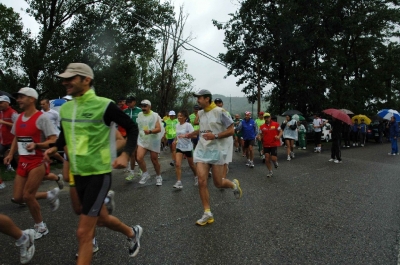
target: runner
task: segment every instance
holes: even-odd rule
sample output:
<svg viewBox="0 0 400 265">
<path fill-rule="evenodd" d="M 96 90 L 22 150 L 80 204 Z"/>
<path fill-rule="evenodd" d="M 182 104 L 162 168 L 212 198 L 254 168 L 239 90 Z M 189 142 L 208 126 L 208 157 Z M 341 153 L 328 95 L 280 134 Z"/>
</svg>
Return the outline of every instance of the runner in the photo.
<svg viewBox="0 0 400 265">
<path fill-rule="evenodd" d="M 165 131 L 166 133 L 165 134 L 166 140 L 167 138 L 168 145 L 170 148 L 171 156 L 171 160 L 170 164 L 171 166 L 175 166 L 175 161 L 176 145 L 174 144 L 174 140 L 176 136 L 176 128 L 175 130 L 176 125 L 180 122 L 176 119 L 176 115 L 175 111 L 171 110 L 169 113 L 169 120 L 168 118 L 165 122 L 166 124 Z"/>
<path fill-rule="evenodd" d="M 110 215 L 103 203 L 111 186 L 111 174 L 112 168 L 124 168 L 136 146 L 137 132 L 137 126 L 110 99 L 98 97 L 92 88 L 94 75 L 92 70 L 88 65 L 81 63 L 70 63 L 64 73 L 57 75 L 62 79 L 62 83 L 66 89 L 68 94 L 73 96 L 73 100 L 63 104 L 60 110 L 61 122 L 61 132 L 56 144 L 46 151 L 47 156 L 67 146 L 71 172 L 74 178 L 77 193 L 82 207 L 77 232 L 79 247 L 77 264 L 90 264 L 93 253 L 93 240 L 96 224 L 104 226 L 127 236 L 129 245 L 129 257 L 137 256 L 140 248 L 140 240 L 143 230 L 139 225 L 130 227 L 123 223 L 117 218 Z M 115 145 L 114 136 L 115 129 L 114 122 L 124 128 L 127 133 L 127 143 L 122 153 L 114 161 Z"/>
<path fill-rule="evenodd" d="M 251 117 L 251 112 L 247 111 L 245 113 L 245 119 L 242 120 L 239 125 L 237 129 L 237 130 L 241 132 L 243 137 L 244 143 L 243 148 L 244 146 L 244 153 L 246 154 L 247 160 L 246 166 L 251 167 L 249 168 L 254 168 L 254 153 L 253 148 L 256 136 L 257 136 L 258 130 L 257 124 L 255 122 Z"/>
<path fill-rule="evenodd" d="M 35 222 L 34 228 L 35 230 L 35 239 L 39 239 L 50 232 L 43 220 L 37 199 L 47 199 L 53 211 L 57 210 L 59 206 L 59 198 L 58 200 L 59 187 L 47 192 L 37 192 L 42 180 L 49 172 L 49 168 L 48 164 L 43 162 L 43 153 L 41 149 L 46 147 L 50 143 L 55 141 L 57 137 L 55 129 L 48 118 L 41 112 L 36 109 L 35 105 L 38 98 L 38 93 L 33 88 L 23 87 L 15 95 L 20 108 L 24 110 L 18 117 L 12 128 L 11 132 L 15 135 L 9 154 L 4 159 L 4 164 L 10 164 L 16 151 L 18 150 L 19 158 L 14 184 L 13 200 L 17 203 L 26 203 Z"/>
<path fill-rule="evenodd" d="M 212 100 L 212 96 L 210 91 L 204 89 L 192 95 L 197 98 L 197 103 L 204 109 L 198 112 L 200 125 L 200 129 L 186 135 L 186 138 L 191 138 L 200 133 L 199 141 L 194 152 L 194 159 L 199 180 L 199 191 L 204 210 L 203 216 L 195 223 L 202 226 L 214 222 L 214 219 L 210 209 L 209 194 L 207 184 L 209 170 L 211 166 L 214 185 L 218 188 L 231 188 L 236 198 L 242 198 L 242 193 L 239 182 L 236 178 L 232 181 L 224 178 L 224 164 L 227 164 L 226 160 L 229 141 L 227 138 L 233 135 L 234 132 L 232 119 L 228 115 L 222 108 L 216 106 Z"/>
<path fill-rule="evenodd" d="M 162 179 L 160 169 L 160 165 L 158 159 L 158 155 L 160 151 L 160 141 L 165 131 L 164 127 L 162 126 L 161 117 L 156 113 L 151 110 L 151 102 L 148 100 L 141 100 L 141 106 L 142 112 L 138 114 L 137 123 L 139 128 L 139 132 L 137 152 L 137 159 L 139 166 L 143 173 L 140 181 L 139 182 L 140 184 L 144 184 L 150 179 L 150 175 L 147 171 L 146 162 L 145 164 L 144 157 L 149 150 L 152 163 L 156 172 L 156 185 L 161 187 L 162 183 Z"/>
<path fill-rule="evenodd" d="M 34 239 L 35 231 L 32 229 L 28 229 L 23 231 L 17 227 L 13 221 L 6 215 L 0 214 L 0 232 L 7 235 L 12 237 L 16 240 L 16 244 L 20 249 L 20 261 L 23 265 L 27 263 L 33 258 L 35 251 Z"/>
<path fill-rule="evenodd" d="M 10 105 L 10 100 L 8 96 L 2 95 L 4 96 L 0 96 L 0 133 L 1 131 L 0 138 L 0 155 L 4 157 L 6 156 L 6 152 L 10 149 L 14 136 L 11 132 L 12 125 L 16 120 L 18 116 L 17 111 L 13 109 Z M 0 189 L 4 189 L 6 186 L 0 175 Z M 8 169 L 13 170 L 13 166 L 9 165 Z"/>
<path fill-rule="evenodd" d="M 265 122 L 263 116 L 264 112 L 260 112 L 258 113 L 258 117 L 255 121 L 257 125 L 257 129 L 259 130 L 262 124 L 263 125 Z M 261 158 L 265 163 L 265 157 L 263 153 L 262 141 L 261 141 L 257 139 L 258 152 L 259 152 Z"/>
<path fill-rule="evenodd" d="M 193 126 L 194 130 L 198 130 L 199 129 L 199 125 L 197 124 L 195 124 L 195 119 L 196 121 L 197 114 L 200 108 L 197 104 L 195 104 L 193 109 L 194 111 L 189 117 L 191 125 Z M 193 147 L 194 150 L 198 142 L 198 137 L 192 139 Z"/>
<path fill-rule="evenodd" d="M 187 117 L 188 119 L 188 114 L 186 110 L 183 110 L 178 113 L 179 124 L 176 125 L 176 137 L 174 141 L 176 146 L 176 161 L 175 166 L 177 178 L 177 181 L 173 187 L 178 189 L 182 189 L 183 187 L 181 179 L 181 165 L 183 156 L 185 156 L 192 171 L 194 175 L 194 185 L 197 186 L 198 184 L 198 178 L 196 172 L 196 168 L 193 162 L 193 144 L 191 140 L 184 138 L 186 135 L 194 131 L 193 127 L 190 123 L 186 122 Z"/>
<path fill-rule="evenodd" d="M 235 114 L 235 117 L 233 121 L 234 123 L 234 129 L 235 133 L 234 134 L 234 138 L 235 152 L 241 152 L 243 145 L 243 141 L 241 132 L 237 130 L 238 127 L 242 120 L 239 114 Z"/>
<path fill-rule="evenodd" d="M 131 96 L 127 98 L 126 103 L 128 107 L 128 108 L 124 110 L 124 113 L 128 115 L 135 124 L 137 124 L 136 120 L 138 116 L 138 115 L 142 110 L 136 106 L 136 98 L 132 96 Z M 127 181 L 132 181 L 135 176 L 134 172 L 136 164 L 136 148 L 133 153 L 131 155 L 130 161 L 128 167 L 129 173 L 127 177 L 126 178 Z"/>
<path fill-rule="evenodd" d="M 280 127 L 279 123 L 275 122 L 276 121 L 271 121 L 271 115 L 268 113 L 264 113 L 263 116 L 266 122 L 260 127 L 260 131 L 258 137 L 259 140 L 262 141 L 263 149 L 265 157 L 265 163 L 269 171 L 266 177 L 272 177 L 273 175 L 272 167 L 270 161 L 274 164 L 275 168 L 278 168 L 277 155 L 277 149 L 280 145 L 280 139 L 283 132 Z"/>
</svg>

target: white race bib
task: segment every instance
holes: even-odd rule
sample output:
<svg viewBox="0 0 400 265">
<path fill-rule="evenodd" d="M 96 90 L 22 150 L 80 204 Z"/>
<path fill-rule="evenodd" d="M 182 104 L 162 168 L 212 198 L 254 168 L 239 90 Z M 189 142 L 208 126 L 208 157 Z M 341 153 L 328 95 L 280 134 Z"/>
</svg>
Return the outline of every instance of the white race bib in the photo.
<svg viewBox="0 0 400 265">
<path fill-rule="evenodd" d="M 29 151 L 26 148 L 26 147 L 29 143 L 33 143 L 33 139 L 30 137 L 18 137 L 17 143 L 18 145 L 18 154 L 21 155 L 35 155 L 35 150 Z"/>
</svg>

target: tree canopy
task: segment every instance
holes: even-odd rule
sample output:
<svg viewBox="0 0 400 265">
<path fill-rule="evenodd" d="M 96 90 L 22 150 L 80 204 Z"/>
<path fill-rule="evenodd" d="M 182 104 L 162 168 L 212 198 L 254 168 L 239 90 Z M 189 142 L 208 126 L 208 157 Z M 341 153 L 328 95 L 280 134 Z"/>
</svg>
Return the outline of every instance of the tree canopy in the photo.
<svg viewBox="0 0 400 265">
<path fill-rule="evenodd" d="M 373 113 L 384 107 L 399 108 L 399 87 L 400 73 L 398 69 L 400 47 L 396 39 L 399 35 L 398 27 L 400 15 L 399 6 L 395 1 L 373 0 L 358 1 L 350 0 L 313 0 L 309 1 L 279 0 L 274 1 L 242 0 L 238 11 L 231 15 L 231 19 L 226 24 L 214 21 L 214 25 L 225 32 L 224 44 L 228 51 L 218 57 L 228 65 L 228 75 L 239 77 L 237 85 L 246 84 L 243 90 L 250 98 L 254 98 L 258 81 L 263 89 L 264 100 L 270 101 L 270 111 L 279 114 L 288 109 L 297 109 L 304 113 L 310 113 L 330 107 L 350 109 L 355 112 Z"/>
</svg>

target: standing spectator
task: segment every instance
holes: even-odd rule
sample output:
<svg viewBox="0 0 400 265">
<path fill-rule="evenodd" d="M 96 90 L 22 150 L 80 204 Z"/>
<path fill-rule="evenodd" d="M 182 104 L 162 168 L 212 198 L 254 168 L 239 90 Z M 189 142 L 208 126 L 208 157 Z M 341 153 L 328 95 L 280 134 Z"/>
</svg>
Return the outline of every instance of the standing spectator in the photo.
<svg viewBox="0 0 400 265">
<path fill-rule="evenodd" d="M 183 188 L 181 177 L 181 165 L 184 154 L 185 155 L 189 165 L 194 175 L 194 183 L 197 187 L 198 183 L 198 178 L 196 172 L 196 168 L 193 162 L 193 144 L 190 139 L 186 136 L 194 131 L 193 127 L 190 123 L 186 122 L 187 117 L 188 119 L 188 114 L 186 110 L 183 110 L 178 113 L 178 118 L 179 124 L 176 125 L 176 136 L 175 140 L 176 144 L 176 161 L 175 166 L 177 181 L 173 187 L 179 189 Z"/>
<path fill-rule="evenodd" d="M 151 111 L 151 102 L 145 99 L 141 101 L 141 106 L 142 112 L 138 114 L 137 122 L 139 129 L 139 134 L 137 152 L 137 159 L 139 166 L 143 173 L 139 182 L 140 184 L 144 184 L 150 179 L 150 175 L 147 171 L 147 167 L 144 158 L 148 150 L 150 153 L 150 157 L 156 173 L 156 186 L 162 186 L 162 180 L 160 166 L 158 159 L 158 155 L 160 151 L 160 141 L 165 131 L 161 121 L 161 117 L 155 112 Z"/>
<path fill-rule="evenodd" d="M 257 125 L 257 129 L 259 130 L 259 129 L 265 122 L 264 117 L 263 119 L 264 112 L 260 112 L 258 113 L 258 117 L 255 121 Z M 265 155 L 264 157 L 263 152 L 262 141 L 257 139 L 257 143 L 259 155 L 262 157 L 263 161 L 265 160 Z"/>
<path fill-rule="evenodd" d="M 194 112 L 189 116 L 190 122 L 193 127 L 195 131 L 199 129 L 199 125 L 197 124 L 195 124 L 195 119 L 196 121 L 197 114 L 200 108 L 197 104 L 195 104 L 193 110 Z M 194 150 L 196 146 L 198 141 L 198 137 L 192 139 L 193 147 Z"/>
<path fill-rule="evenodd" d="M 350 146 L 350 136 L 351 126 L 345 123 L 343 123 L 342 128 L 342 136 L 344 140 L 344 144 L 343 147 L 345 147 L 349 148 Z"/>
<path fill-rule="evenodd" d="M 263 150 L 265 157 L 265 163 L 267 167 L 269 172 L 266 177 L 272 177 L 273 173 L 272 169 L 271 160 L 275 168 L 278 168 L 277 153 L 277 149 L 280 145 L 280 139 L 282 135 L 282 131 L 280 127 L 279 123 L 275 122 L 276 121 L 271 121 L 271 115 L 268 113 L 264 113 L 263 115 L 265 122 L 260 128 L 260 132 L 258 138 L 261 139 L 263 146 Z"/>
<path fill-rule="evenodd" d="M 223 165 L 227 163 L 226 160 L 228 146 L 231 142 L 227 138 L 232 136 L 234 132 L 233 127 L 233 121 L 223 109 L 216 106 L 212 100 L 212 96 L 210 91 L 203 89 L 193 95 L 197 98 L 197 103 L 204 109 L 198 112 L 200 129 L 187 135 L 188 139 L 200 132 L 199 141 L 194 153 L 194 159 L 199 180 L 199 192 L 204 211 L 203 216 L 195 223 L 201 226 L 215 222 L 212 213 L 211 214 L 208 188 L 207 186 L 208 174 L 211 166 L 214 185 L 218 188 L 231 188 L 237 200 L 242 197 L 242 192 L 240 186 L 239 181 L 235 179 L 231 181 L 225 178 Z"/>
<path fill-rule="evenodd" d="M 257 125 L 253 119 L 251 117 L 251 112 L 247 111 L 245 113 L 245 119 L 241 121 L 241 122 L 238 127 L 238 131 L 241 131 L 243 137 L 244 143 L 244 151 L 246 155 L 247 161 L 246 166 L 251 167 L 249 168 L 254 168 L 254 153 L 253 148 L 258 131 Z"/>
<path fill-rule="evenodd" d="M 358 128 L 359 128 L 360 144 L 361 147 L 364 147 L 366 139 L 367 127 L 367 126 L 364 121 L 364 119 L 361 119 L 361 123 L 360 123 Z"/>
<path fill-rule="evenodd" d="M 314 115 L 313 124 L 314 132 L 315 150 L 314 152 L 317 153 L 321 153 L 321 141 L 322 129 L 324 125 L 324 124 L 323 120 L 319 117 L 319 115 L 315 113 Z"/>
<path fill-rule="evenodd" d="M 170 118 L 165 121 L 166 125 L 165 130 L 165 136 L 167 140 L 168 144 L 170 148 L 171 156 L 171 160 L 170 164 L 171 166 L 175 166 L 175 152 L 176 146 L 174 142 L 174 140 L 176 136 L 176 126 L 179 122 L 176 118 L 176 114 L 174 110 L 170 110 L 168 114 Z"/>
<path fill-rule="evenodd" d="M 306 132 L 307 132 L 306 128 L 303 123 L 302 124 L 299 120 L 298 125 L 298 134 L 299 148 L 297 149 L 301 149 L 305 150 L 306 148 L 307 143 L 306 140 Z"/>
<path fill-rule="evenodd" d="M 8 96 L 2 95 L 0 98 L 0 151 L 0 155 L 4 157 L 7 150 L 9 150 L 11 146 L 14 136 L 11 132 L 11 129 L 18 116 L 17 111 L 13 109 L 10 105 L 10 100 Z M 0 189 L 4 189 L 6 186 L 1 177 L 0 178 Z"/>
<path fill-rule="evenodd" d="M 137 120 L 138 115 L 142 110 L 136 106 L 136 98 L 133 96 L 131 96 L 126 99 L 127 108 L 123 112 L 128 115 L 133 122 L 137 125 L 136 118 Z M 132 154 L 131 154 L 127 169 L 129 170 L 129 173 L 125 180 L 131 181 L 135 177 L 134 172 L 136 164 L 136 148 Z"/>
<path fill-rule="evenodd" d="M 294 150 L 293 151 L 295 139 L 296 140 L 298 138 L 297 133 L 297 121 L 293 119 L 291 119 L 291 116 L 287 115 L 286 118 L 286 125 L 283 131 L 283 138 L 285 139 L 285 143 L 287 147 L 286 152 L 287 150 L 287 160 L 289 161 L 295 157 Z"/>
<path fill-rule="evenodd" d="M 385 128 L 384 122 L 383 121 L 379 121 L 378 128 L 379 139 L 379 143 L 383 143 L 383 136 Z"/>
<path fill-rule="evenodd" d="M 359 120 L 355 119 L 353 125 L 351 127 L 351 138 L 353 143 L 353 147 L 356 146 L 358 146 L 359 130 L 359 126 L 358 121 Z"/>
<path fill-rule="evenodd" d="M 390 155 L 399 155 L 398 147 L 397 138 L 399 134 L 399 126 L 394 116 L 392 116 L 390 121 L 388 124 L 389 133 L 391 144 L 391 149 L 392 149 L 391 153 L 387 153 Z"/>
<path fill-rule="evenodd" d="M 340 145 L 341 136 L 342 128 L 342 122 L 332 117 L 331 128 L 330 133 L 331 131 L 332 140 L 331 155 L 331 159 L 329 159 L 330 162 L 334 161 L 334 163 L 342 163 Z"/>
</svg>

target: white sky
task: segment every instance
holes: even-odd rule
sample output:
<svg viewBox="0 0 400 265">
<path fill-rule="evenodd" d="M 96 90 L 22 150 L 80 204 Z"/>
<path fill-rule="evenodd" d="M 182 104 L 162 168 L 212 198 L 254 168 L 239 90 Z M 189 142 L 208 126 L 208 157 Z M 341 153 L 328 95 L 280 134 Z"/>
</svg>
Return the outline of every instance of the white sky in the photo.
<svg viewBox="0 0 400 265">
<path fill-rule="evenodd" d="M 239 7 L 235 0 L 174 0 L 177 13 L 180 5 L 184 3 L 184 12 L 189 14 L 186 24 L 186 36 L 191 32 L 194 38 L 191 42 L 192 45 L 202 50 L 215 57 L 220 53 L 226 51 L 223 45 L 224 33 L 212 25 L 212 18 L 224 23 L 229 20 L 228 13 L 234 13 Z M 236 87 L 236 77 L 230 77 L 224 78 L 227 72 L 225 67 L 214 62 L 191 51 L 184 51 L 183 58 L 188 66 L 188 72 L 195 78 L 194 85 L 196 91 L 202 89 L 208 89 L 214 94 L 221 94 L 227 96 L 245 96 L 240 87 Z M 25 8 L 28 6 L 24 0 L 0 0 L 0 2 L 20 13 L 24 26 L 30 28 L 33 34 L 39 30 L 36 22 L 33 18 L 28 16 L 21 8 Z"/>
</svg>

